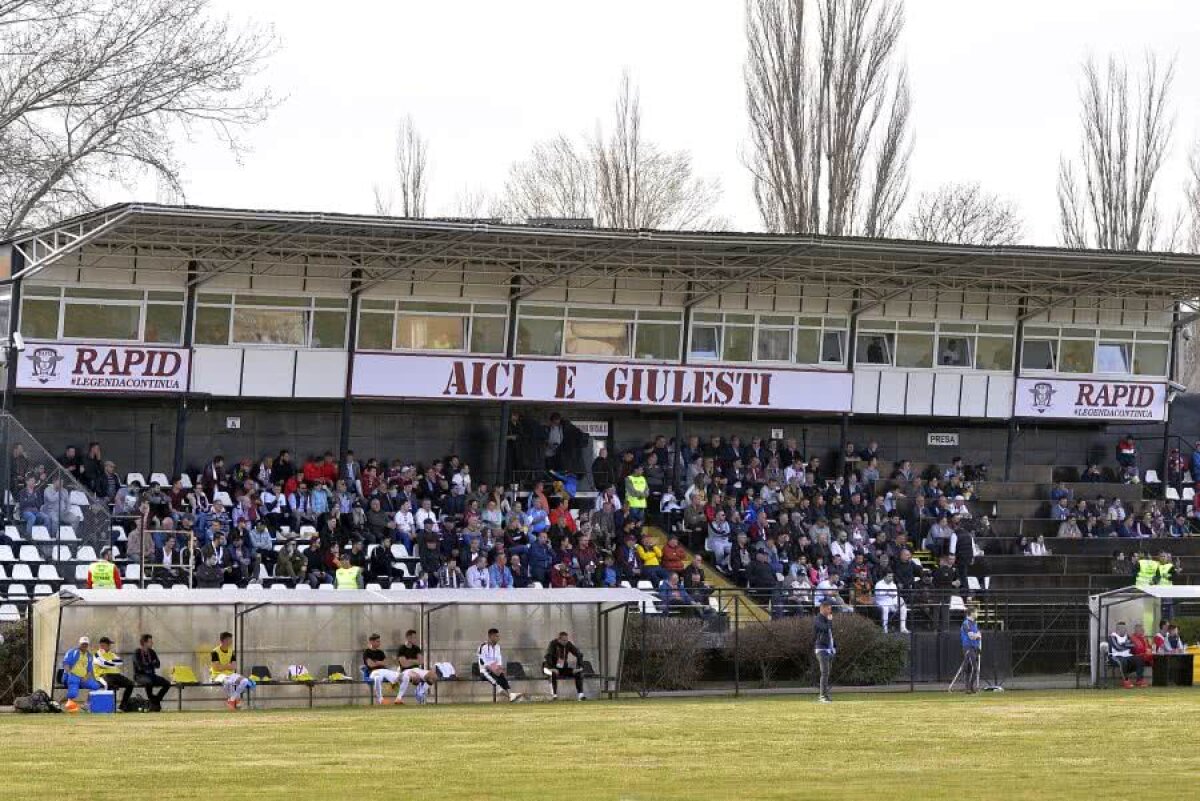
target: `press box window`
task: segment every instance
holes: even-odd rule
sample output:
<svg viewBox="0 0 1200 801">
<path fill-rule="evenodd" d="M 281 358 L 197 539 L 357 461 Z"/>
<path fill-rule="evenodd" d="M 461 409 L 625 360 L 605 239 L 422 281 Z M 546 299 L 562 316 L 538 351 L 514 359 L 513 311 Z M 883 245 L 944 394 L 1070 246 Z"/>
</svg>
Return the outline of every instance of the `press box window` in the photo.
<svg viewBox="0 0 1200 801">
<path fill-rule="evenodd" d="M 947 335 L 941 334 L 938 338 L 938 365 L 952 367 L 971 367 L 973 363 L 971 350 L 972 338 L 964 336 Z"/>
<path fill-rule="evenodd" d="M 855 359 L 857 363 L 865 364 L 890 366 L 892 362 L 892 353 L 895 334 L 875 333 L 864 333 L 858 335 L 857 339 Z"/>
<path fill-rule="evenodd" d="M 692 329 L 690 352 L 691 358 L 716 360 L 720 354 L 720 337 L 721 329 L 714 325 L 695 325 Z"/>
<path fill-rule="evenodd" d="M 1021 367 L 1026 370 L 1051 371 L 1055 369 L 1057 350 L 1057 342 L 1052 340 L 1027 340 L 1023 343 Z"/>
<path fill-rule="evenodd" d="M 1122 343 L 1100 342 L 1096 352 L 1097 365 L 1096 370 L 1100 373 L 1112 373 L 1129 374 L 1131 370 L 1131 355 L 1133 348 L 1132 343 Z"/>
</svg>

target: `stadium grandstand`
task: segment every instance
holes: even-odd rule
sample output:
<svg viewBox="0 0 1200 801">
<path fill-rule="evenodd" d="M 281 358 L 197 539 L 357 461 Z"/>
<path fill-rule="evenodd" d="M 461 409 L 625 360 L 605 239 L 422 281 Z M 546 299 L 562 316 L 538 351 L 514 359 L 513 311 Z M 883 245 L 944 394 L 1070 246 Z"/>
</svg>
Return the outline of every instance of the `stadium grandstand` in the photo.
<svg viewBox="0 0 1200 801">
<path fill-rule="evenodd" d="M 1200 478 L 1195 405 L 1174 378 L 1182 329 L 1196 319 L 1198 256 L 762 234 L 605 230 L 577 221 L 511 225 L 492 220 L 437 220 L 122 204 L 1 243 L 7 368 L 0 430 L 8 489 L 0 548 L 0 619 L 21 619 L 36 598 L 93 587 L 311 590 L 335 584 L 369 589 L 642 588 L 656 610 L 727 618 L 731 596 L 749 619 L 804 616 L 824 597 L 886 625 L 895 611 L 902 630 L 942 631 L 970 602 L 1005 597 L 992 619 L 1052 602 L 1072 605 L 1071 633 L 1086 632 L 1087 596 L 1132 584 L 1153 553 L 1157 582 L 1189 582 L 1200 570 L 1194 482 Z"/>
</svg>

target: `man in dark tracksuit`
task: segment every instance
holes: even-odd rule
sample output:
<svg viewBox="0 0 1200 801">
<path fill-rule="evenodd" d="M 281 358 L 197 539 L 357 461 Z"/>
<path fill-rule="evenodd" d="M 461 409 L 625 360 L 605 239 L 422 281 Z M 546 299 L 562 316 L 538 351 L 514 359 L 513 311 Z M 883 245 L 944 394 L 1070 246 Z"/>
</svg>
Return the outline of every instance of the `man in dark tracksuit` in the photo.
<svg viewBox="0 0 1200 801">
<path fill-rule="evenodd" d="M 544 657 L 543 671 L 550 681 L 552 689 L 551 699 L 557 699 L 558 683 L 559 678 L 574 678 L 578 701 L 586 700 L 583 684 L 583 656 L 581 651 L 570 639 L 568 632 L 562 631 L 548 646 Z M 569 662 L 569 657 L 574 657 L 575 663 L 573 667 Z"/>
<path fill-rule="evenodd" d="M 820 669 L 819 702 L 826 703 L 832 702 L 830 682 L 832 662 L 836 652 L 832 627 L 832 605 L 825 599 L 821 604 L 819 613 L 814 622 L 814 648 Z"/>
<path fill-rule="evenodd" d="M 960 629 L 960 640 L 964 655 L 966 693 L 971 694 L 979 692 L 981 635 L 976 619 L 976 610 L 970 606 Z"/>
</svg>

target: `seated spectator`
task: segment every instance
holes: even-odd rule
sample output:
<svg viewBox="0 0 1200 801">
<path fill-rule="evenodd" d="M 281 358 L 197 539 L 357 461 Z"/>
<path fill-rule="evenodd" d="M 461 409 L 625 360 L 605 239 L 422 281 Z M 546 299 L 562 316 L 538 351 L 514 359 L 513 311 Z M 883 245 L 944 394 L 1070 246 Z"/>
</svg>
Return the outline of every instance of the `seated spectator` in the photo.
<svg viewBox="0 0 1200 801">
<path fill-rule="evenodd" d="M 750 564 L 754 561 L 751 553 L 747 535 L 743 533 L 737 535 L 737 543 L 730 552 L 729 563 L 729 568 L 732 579 L 739 586 L 743 587 L 747 586 L 747 574 Z"/>
<path fill-rule="evenodd" d="M 297 550 L 297 542 L 293 539 L 286 542 L 283 549 L 278 555 L 275 567 L 275 578 L 286 580 L 289 585 L 294 586 L 307 578 L 307 559 L 305 555 Z"/>
<path fill-rule="evenodd" d="M 1026 554 L 1032 556 L 1049 556 L 1050 552 L 1046 546 L 1044 535 L 1038 535 L 1033 541 L 1029 543 L 1026 549 Z M 1079 536 L 1077 532 L 1075 536 Z M 1074 522 L 1073 520 L 1068 522 Z"/>
<path fill-rule="evenodd" d="M 467 587 L 469 583 L 458 562 L 453 559 L 447 559 L 440 567 L 435 577 L 436 586 L 441 589 L 457 589 Z M 486 557 L 479 557 L 484 559 L 486 564 Z"/>
<path fill-rule="evenodd" d="M 495 560 L 489 569 L 488 574 L 488 585 L 491 588 L 502 589 L 509 589 L 513 588 L 514 577 L 511 570 L 508 566 L 508 560 L 505 554 L 501 553 L 496 555 Z"/>
<path fill-rule="evenodd" d="M 711 587 L 705 582 L 705 568 L 703 558 L 699 553 L 692 557 L 691 562 L 682 573 L 681 579 L 686 590 L 698 603 L 707 603 L 712 591 Z"/>
<path fill-rule="evenodd" d="M 1060 498 L 1051 506 L 1051 519 L 1059 521 L 1064 521 L 1072 516 L 1072 511 L 1069 498 L 1065 496 Z"/>
<path fill-rule="evenodd" d="M 1051 491 L 1050 494 L 1050 499 L 1052 503 L 1056 503 L 1064 498 L 1068 500 L 1072 499 L 1072 491 L 1068 488 L 1066 486 L 1065 482 L 1059 481 Z"/>
<path fill-rule="evenodd" d="M 894 574 L 890 570 L 874 585 L 874 596 L 875 604 L 880 609 L 883 632 L 888 633 L 890 617 L 898 612 L 899 620 L 899 631 L 904 634 L 910 633 L 907 628 L 908 608 L 895 582 Z"/>
<path fill-rule="evenodd" d="M 1057 536 L 1061 538 L 1081 538 L 1083 534 L 1077 517 L 1071 517 L 1062 521 L 1059 526 L 1057 532 Z"/>
<path fill-rule="evenodd" d="M 1080 481 L 1087 483 L 1105 483 L 1105 478 L 1099 466 L 1095 464 L 1091 464 L 1082 475 Z"/>
<path fill-rule="evenodd" d="M 1169 626 L 1164 648 L 1162 652 L 1166 654 L 1182 654 L 1187 653 L 1187 648 L 1180 634 L 1178 624 L 1172 623 Z"/>
<path fill-rule="evenodd" d="M 1108 636 L 1109 658 L 1121 671 L 1123 688 L 1132 688 L 1135 684 L 1130 678 L 1136 676 L 1137 686 L 1142 687 L 1147 686 L 1144 677 L 1145 664 L 1142 659 L 1133 656 L 1133 641 L 1128 635 L 1125 621 L 1118 621 L 1115 630 Z"/>
<path fill-rule="evenodd" d="M 277 557 L 274 547 L 274 540 L 265 520 L 259 519 L 249 534 L 249 544 L 254 556 L 254 562 L 251 568 L 251 576 L 258 576 L 258 566 L 264 567 L 269 573 L 274 570 Z"/>
<path fill-rule="evenodd" d="M 490 578 L 490 574 L 487 563 L 487 559 L 484 555 L 479 555 L 472 566 L 466 571 L 466 579 L 467 587 L 473 589 L 486 589 L 491 587 Z"/>
<path fill-rule="evenodd" d="M 605 552 L 602 558 L 602 564 L 598 567 L 596 577 L 596 586 L 603 588 L 614 588 L 620 585 L 620 575 L 612 552 Z"/>
<path fill-rule="evenodd" d="M 703 615 L 706 607 L 701 607 L 688 593 L 680 583 L 678 573 L 668 573 L 658 586 L 658 594 L 665 613 L 692 611 Z"/>
<path fill-rule="evenodd" d="M 636 546 L 636 553 L 642 567 L 641 572 L 642 578 L 650 581 L 656 585 L 666 578 L 666 571 L 662 565 L 663 553 L 663 548 L 655 543 L 653 536 L 648 532 L 644 532 L 641 543 Z"/>
<path fill-rule="evenodd" d="M 1154 648 L 1145 633 L 1145 629 L 1142 623 L 1135 624 L 1133 633 L 1130 638 L 1132 643 L 1131 648 L 1131 652 L 1134 657 L 1141 660 L 1144 665 L 1153 665 L 1153 660 Z"/>
<path fill-rule="evenodd" d="M 662 566 L 665 570 L 682 574 L 688 563 L 688 556 L 686 551 L 680 543 L 677 535 L 673 533 L 668 536 L 667 544 L 662 549 Z"/>
<path fill-rule="evenodd" d="M 26 537 L 32 536 L 33 526 L 48 526 L 49 518 L 43 513 L 44 499 L 42 491 L 38 488 L 36 479 L 32 476 L 24 479 L 24 484 L 16 497 L 17 513 L 25 523 Z"/>
</svg>

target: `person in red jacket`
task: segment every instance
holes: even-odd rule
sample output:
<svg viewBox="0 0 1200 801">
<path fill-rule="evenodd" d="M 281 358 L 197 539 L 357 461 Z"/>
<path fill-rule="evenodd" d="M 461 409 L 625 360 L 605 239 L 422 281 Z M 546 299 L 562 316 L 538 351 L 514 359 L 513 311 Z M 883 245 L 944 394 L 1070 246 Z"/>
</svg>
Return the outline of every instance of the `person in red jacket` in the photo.
<svg viewBox="0 0 1200 801">
<path fill-rule="evenodd" d="M 672 533 L 662 551 L 662 567 L 666 570 L 671 572 L 682 573 L 687 565 L 688 556 L 686 551 L 680 543 L 676 534 Z"/>
<path fill-rule="evenodd" d="M 1142 663 L 1149 666 L 1153 666 L 1153 649 L 1151 643 L 1146 635 L 1144 625 L 1139 623 L 1134 626 L 1134 630 L 1131 636 L 1132 643 L 1131 652 L 1135 659 L 1140 659 Z"/>
</svg>

